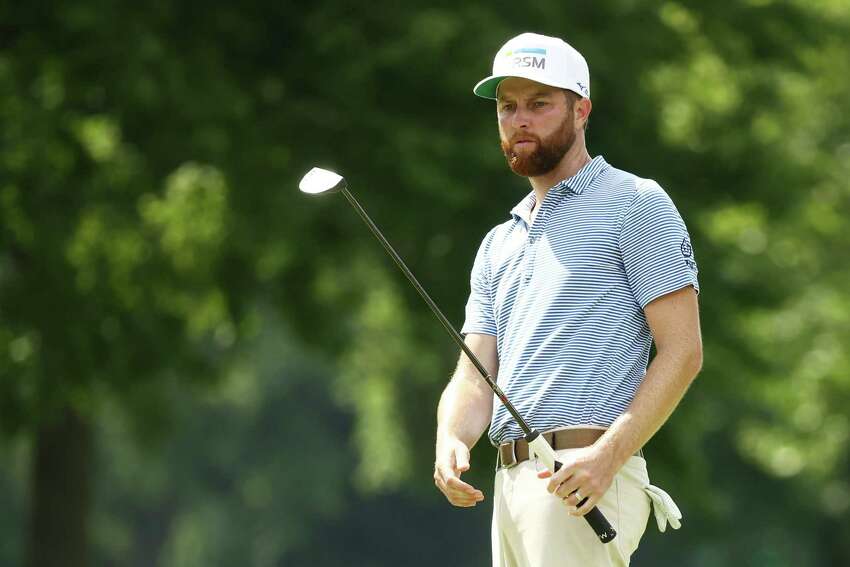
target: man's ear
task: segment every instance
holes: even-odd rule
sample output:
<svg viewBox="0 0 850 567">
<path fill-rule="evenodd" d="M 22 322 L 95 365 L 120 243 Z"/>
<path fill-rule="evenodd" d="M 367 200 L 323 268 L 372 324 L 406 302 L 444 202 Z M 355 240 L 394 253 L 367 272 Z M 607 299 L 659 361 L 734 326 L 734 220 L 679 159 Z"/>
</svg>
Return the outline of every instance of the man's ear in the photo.
<svg viewBox="0 0 850 567">
<path fill-rule="evenodd" d="M 592 110 L 592 103 L 590 99 L 586 98 L 579 98 L 574 105 L 574 111 L 575 129 L 586 129 L 590 114 Z"/>
</svg>

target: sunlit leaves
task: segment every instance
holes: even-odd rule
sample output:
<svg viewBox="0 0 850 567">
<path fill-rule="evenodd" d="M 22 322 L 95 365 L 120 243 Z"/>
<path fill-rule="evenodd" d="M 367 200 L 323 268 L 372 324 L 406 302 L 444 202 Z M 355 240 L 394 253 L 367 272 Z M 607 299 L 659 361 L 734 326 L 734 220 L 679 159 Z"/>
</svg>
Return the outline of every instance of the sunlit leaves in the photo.
<svg viewBox="0 0 850 567">
<path fill-rule="evenodd" d="M 219 246 L 226 235 L 227 205 L 227 188 L 223 175 L 215 167 L 185 164 L 167 179 L 164 196 L 159 198 L 146 195 L 140 203 L 140 211 L 145 221 L 158 232 L 161 246 L 179 272 L 188 273 L 196 272 L 205 273 L 216 258 Z"/>
<path fill-rule="evenodd" d="M 120 144 L 120 129 L 113 119 L 107 116 L 91 116 L 76 122 L 74 130 L 79 140 L 91 158 L 96 161 L 106 161 L 113 157 Z"/>
<path fill-rule="evenodd" d="M 357 480 L 363 489 L 372 491 L 397 487 L 410 473 L 411 456 L 408 432 L 404 429 L 402 416 L 406 410 L 401 403 L 400 393 L 408 379 L 407 372 L 415 363 L 411 360 L 418 355 L 411 340 L 408 320 L 391 273 L 386 272 L 368 255 L 355 263 L 350 271 L 337 271 L 337 277 L 356 282 L 364 291 L 365 300 L 351 320 L 350 342 L 340 361 L 340 375 L 336 384 L 335 397 L 354 410 L 356 415 L 354 438 L 362 456 L 357 471 Z"/>
</svg>

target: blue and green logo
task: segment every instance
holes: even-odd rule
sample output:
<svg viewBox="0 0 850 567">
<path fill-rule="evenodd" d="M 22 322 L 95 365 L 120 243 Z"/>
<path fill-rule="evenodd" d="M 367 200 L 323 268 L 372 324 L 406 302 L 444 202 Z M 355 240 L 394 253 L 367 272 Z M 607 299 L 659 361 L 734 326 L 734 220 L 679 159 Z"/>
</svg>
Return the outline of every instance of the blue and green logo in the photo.
<svg viewBox="0 0 850 567">
<path fill-rule="evenodd" d="M 516 67 L 532 67 L 541 69 L 545 69 L 545 65 L 547 52 L 546 48 L 520 48 L 504 52 L 504 56 L 509 57 L 513 57 L 513 65 Z"/>
<path fill-rule="evenodd" d="M 514 54 L 525 54 L 546 55 L 548 51 L 544 48 L 521 48 L 505 52 L 505 56 L 510 56 Z"/>
</svg>

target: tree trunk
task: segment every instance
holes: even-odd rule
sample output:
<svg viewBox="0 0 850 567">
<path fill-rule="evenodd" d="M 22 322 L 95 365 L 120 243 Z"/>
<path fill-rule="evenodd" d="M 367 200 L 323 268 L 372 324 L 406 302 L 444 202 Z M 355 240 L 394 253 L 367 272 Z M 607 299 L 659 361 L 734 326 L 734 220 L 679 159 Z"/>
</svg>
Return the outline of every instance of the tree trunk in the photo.
<svg viewBox="0 0 850 567">
<path fill-rule="evenodd" d="M 32 464 L 30 490 L 31 512 L 25 566 L 30 567 L 83 567 L 88 565 L 88 521 L 90 506 L 90 477 L 92 469 L 92 431 L 90 425 L 71 408 L 65 408 L 58 419 L 50 420 L 39 428 L 35 442 L 34 460 Z"/>
</svg>

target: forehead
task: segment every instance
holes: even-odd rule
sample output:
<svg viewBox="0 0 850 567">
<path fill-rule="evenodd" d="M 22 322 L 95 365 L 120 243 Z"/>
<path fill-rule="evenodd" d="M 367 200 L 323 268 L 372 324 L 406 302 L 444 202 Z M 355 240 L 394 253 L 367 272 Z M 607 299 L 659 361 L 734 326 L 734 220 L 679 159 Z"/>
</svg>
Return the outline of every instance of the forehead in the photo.
<svg viewBox="0 0 850 567">
<path fill-rule="evenodd" d="M 517 77 L 510 77 L 500 81 L 497 91 L 497 97 L 499 100 L 506 99 L 514 99 L 544 95 L 549 95 L 559 92 L 561 89 L 542 84 L 528 79 Z"/>
</svg>

